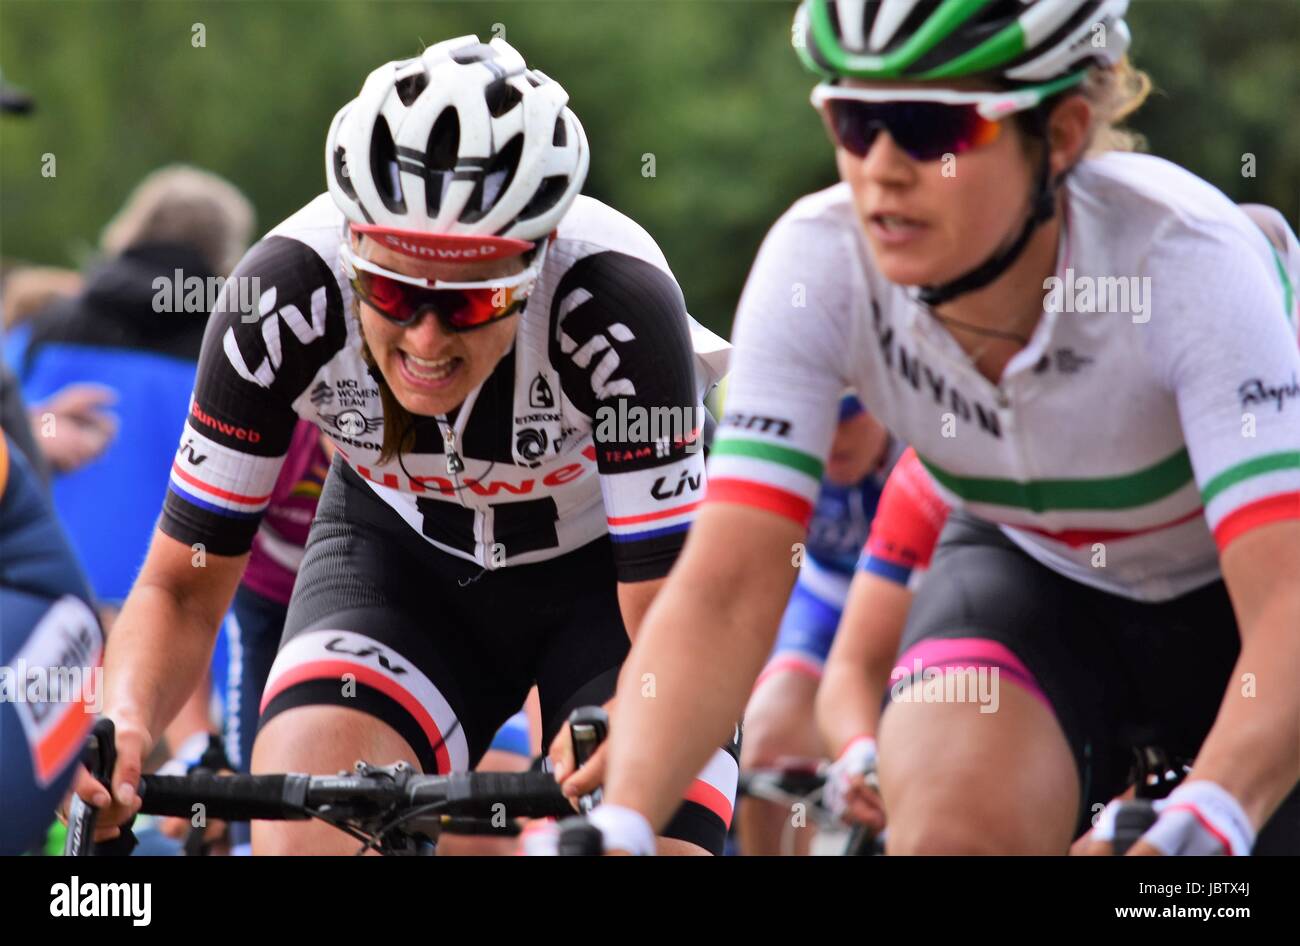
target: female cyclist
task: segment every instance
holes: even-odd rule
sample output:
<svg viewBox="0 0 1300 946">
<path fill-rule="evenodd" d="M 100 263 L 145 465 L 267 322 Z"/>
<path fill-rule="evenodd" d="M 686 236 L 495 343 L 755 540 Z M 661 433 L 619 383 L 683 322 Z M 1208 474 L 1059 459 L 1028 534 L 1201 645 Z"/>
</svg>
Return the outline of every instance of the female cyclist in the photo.
<svg viewBox="0 0 1300 946">
<path fill-rule="evenodd" d="M 651 832 L 744 701 L 767 653 L 793 578 L 788 549 L 802 537 L 833 431 L 833 401 L 850 386 L 895 435 L 911 443 L 953 510 L 906 624 L 899 663 L 942 678 L 946 667 L 978 667 L 1000 679 L 996 712 L 979 701 L 923 700 L 919 679 L 884 711 L 878 739 L 890 852 L 1065 852 L 1095 810 L 1123 789 L 1130 739 L 1145 739 L 1197 761 L 1136 850 L 1146 853 L 1243 853 L 1300 818 L 1280 812 L 1300 765 L 1300 391 L 1294 286 L 1300 253 L 1288 232 L 1285 259 L 1258 225 L 1214 186 L 1159 158 L 1124 152 L 1113 124 L 1137 106 L 1147 85 L 1127 62 L 1126 0 L 805 0 L 794 29 L 801 58 L 826 79 L 813 95 L 833 137 L 842 183 L 799 200 L 769 233 L 751 272 L 737 314 L 727 416 L 710 461 L 710 489 L 682 556 L 627 660 L 612 730 L 601 828 L 607 848 L 649 851 Z M 635 699 L 635 681 L 653 669 L 661 690 L 691 695 L 673 704 Z"/>
<path fill-rule="evenodd" d="M 118 760 L 104 835 L 133 810 L 141 761 L 196 683 L 237 585 L 300 416 L 320 426 L 337 450 L 298 571 L 281 645 L 264 690 L 251 771 L 335 772 L 361 759 L 381 764 L 404 758 L 426 772 L 465 771 L 537 683 L 548 745 L 574 707 L 609 701 L 629 640 L 676 555 L 703 489 L 701 393 L 719 377 L 726 346 L 691 322 L 661 251 L 639 225 L 580 193 L 589 161 L 586 137 L 558 83 L 531 69 L 506 42 L 466 36 L 437 43 L 417 58 L 382 65 L 332 121 L 324 154 L 329 188 L 250 249 L 210 318 L 195 390 L 159 528 L 106 656 L 106 712 L 118 725 Z M 666 833 L 680 852 L 720 852 L 735 790 L 732 734 Z M 256 822 L 254 852 L 331 853 L 353 849 L 351 838 L 321 826 Z"/>
</svg>

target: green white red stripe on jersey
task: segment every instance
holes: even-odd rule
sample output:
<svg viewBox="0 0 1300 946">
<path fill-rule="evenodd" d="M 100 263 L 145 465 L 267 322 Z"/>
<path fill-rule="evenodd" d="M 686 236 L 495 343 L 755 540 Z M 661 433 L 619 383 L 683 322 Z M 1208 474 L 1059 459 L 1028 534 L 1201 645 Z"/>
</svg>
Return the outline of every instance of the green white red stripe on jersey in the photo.
<svg viewBox="0 0 1300 946">
<path fill-rule="evenodd" d="M 1189 457 L 1185 447 L 1133 473 L 1101 477 L 1018 481 L 1008 479 L 956 475 L 923 456 L 919 457 L 946 499 L 957 502 L 976 515 L 1049 538 L 1073 548 L 1143 536 L 1185 524 L 1202 512 L 1220 550 L 1245 531 L 1280 519 L 1300 517 L 1300 451 L 1269 453 L 1237 463 L 1210 478 L 1203 490 L 1197 490 Z M 1055 518 L 1058 528 L 1046 528 L 1041 520 Z"/>
<path fill-rule="evenodd" d="M 806 526 L 810 520 L 822 476 L 823 462 L 810 453 L 757 437 L 720 432 L 710 455 L 707 501 L 736 503 L 775 512 Z"/>
</svg>

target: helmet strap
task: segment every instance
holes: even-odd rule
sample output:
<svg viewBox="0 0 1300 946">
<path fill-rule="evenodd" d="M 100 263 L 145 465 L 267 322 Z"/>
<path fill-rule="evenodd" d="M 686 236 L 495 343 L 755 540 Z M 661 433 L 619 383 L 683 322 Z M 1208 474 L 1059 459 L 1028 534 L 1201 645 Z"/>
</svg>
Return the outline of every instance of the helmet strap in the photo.
<svg viewBox="0 0 1300 946">
<path fill-rule="evenodd" d="M 1008 270 L 1022 254 L 1035 230 L 1055 216 L 1057 182 L 1053 180 L 1050 168 L 1050 150 L 1045 132 L 1042 136 L 1043 155 L 1029 214 L 1016 239 L 1006 248 L 996 252 L 982 264 L 959 277 L 946 283 L 919 287 L 918 300 L 929 307 L 938 306 L 959 296 L 987 286 Z"/>
</svg>

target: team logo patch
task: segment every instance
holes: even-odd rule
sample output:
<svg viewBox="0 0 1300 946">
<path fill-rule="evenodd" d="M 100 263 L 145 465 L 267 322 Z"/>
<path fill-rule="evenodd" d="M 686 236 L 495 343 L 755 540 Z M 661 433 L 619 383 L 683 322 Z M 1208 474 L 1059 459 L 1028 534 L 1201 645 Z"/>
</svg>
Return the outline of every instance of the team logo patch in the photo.
<svg viewBox="0 0 1300 946">
<path fill-rule="evenodd" d="M 546 452 L 548 440 L 545 430 L 529 427 L 518 430 L 516 441 L 516 451 L 520 457 L 530 462 L 539 460 Z"/>
<path fill-rule="evenodd" d="M 529 392 L 529 403 L 532 408 L 553 408 L 555 403 L 553 392 L 545 377 L 539 372 L 531 384 Z"/>
<path fill-rule="evenodd" d="M 368 417 L 359 411 L 350 409 L 337 414 L 320 413 L 321 418 L 331 425 L 342 434 L 354 437 L 377 430 L 383 423 L 383 417 Z"/>
</svg>

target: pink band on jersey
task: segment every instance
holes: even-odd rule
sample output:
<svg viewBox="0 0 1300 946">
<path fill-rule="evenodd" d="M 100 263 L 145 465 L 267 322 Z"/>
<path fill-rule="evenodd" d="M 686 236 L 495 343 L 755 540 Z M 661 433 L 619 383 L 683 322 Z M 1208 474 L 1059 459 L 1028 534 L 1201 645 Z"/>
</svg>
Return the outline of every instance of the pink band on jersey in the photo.
<svg viewBox="0 0 1300 946">
<path fill-rule="evenodd" d="M 997 669 L 1000 677 L 1004 675 L 1038 700 L 1055 715 L 1052 705 L 1032 673 L 1014 653 L 1001 643 L 983 638 L 972 637 L 968 638 L 945 638 L 924 640 L 914 645 L 901 654 L 891 675 L 891 688 L 897 681 L 914 675 L 914 669 L 918 662 L 922 670 L 933 668 L 937 670 L 958 670 L 986 668 Z"/>
</svg>

